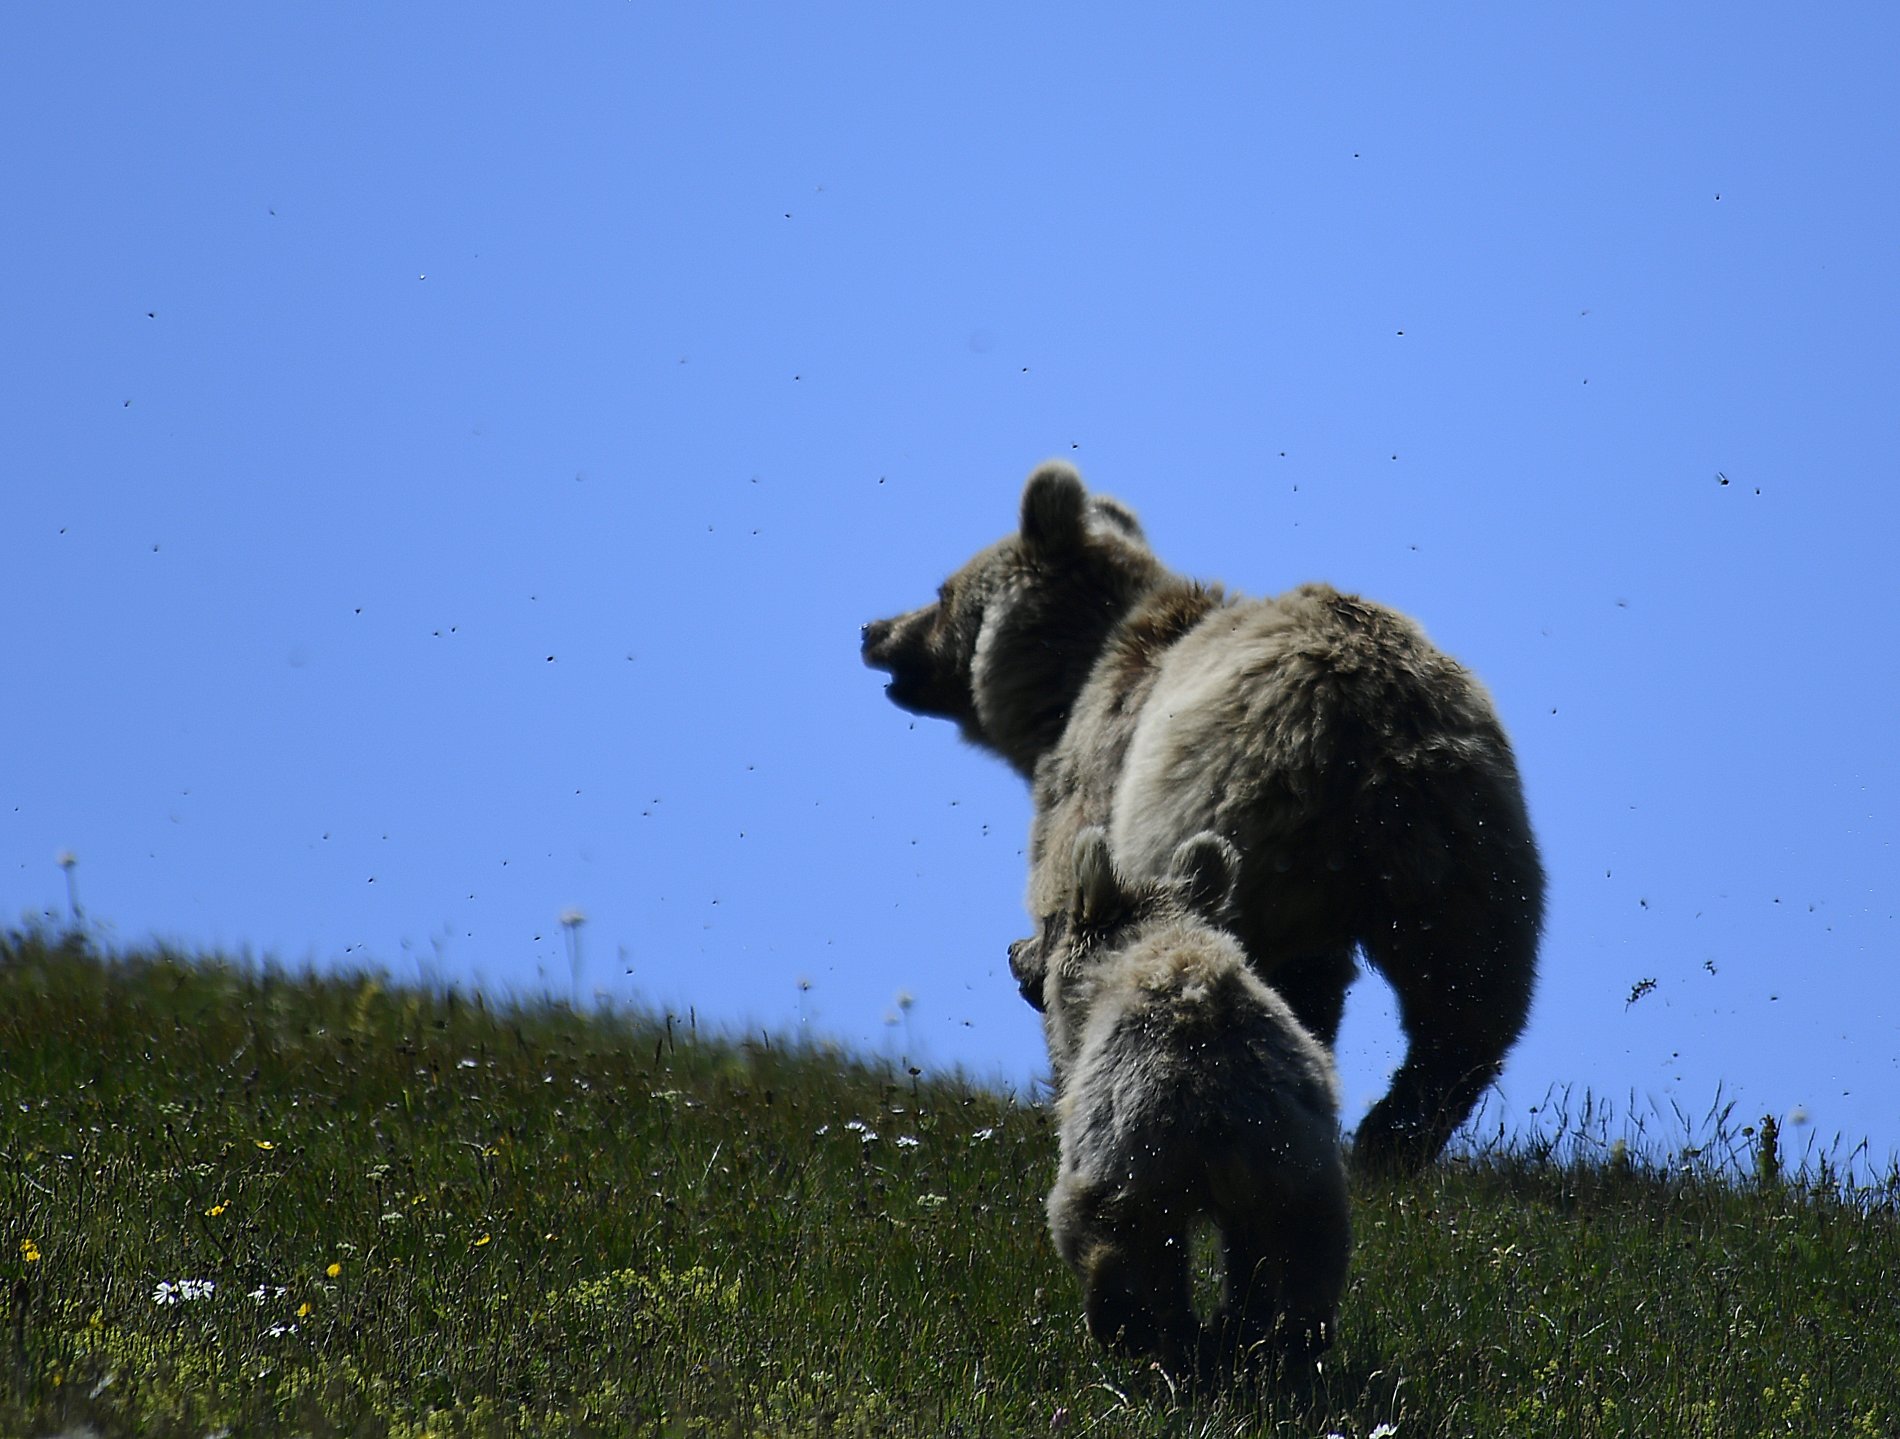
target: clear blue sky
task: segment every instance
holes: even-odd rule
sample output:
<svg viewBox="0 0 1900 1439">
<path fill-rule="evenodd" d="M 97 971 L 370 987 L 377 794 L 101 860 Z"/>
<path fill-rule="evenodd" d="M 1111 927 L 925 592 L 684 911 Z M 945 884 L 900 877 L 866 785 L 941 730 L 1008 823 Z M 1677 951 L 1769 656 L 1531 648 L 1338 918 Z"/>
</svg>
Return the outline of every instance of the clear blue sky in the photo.
<svg viewBox="0 0 1900 1439">
<path fill-rule="evenodd" d="M 1553 885 L 1541 996 L 1493 1112 L 1515 1123 L 1555 1085 L 1700 1115 L 1721 1088 L 1744 1118 L 1806 1111 L 1811 1135 L 1899 1147 L 1900 608 L 1892 582 L 1900 417 L 1896 12 L 1879 6 L 1320 7 L 664 5 L 13 7 L 0 20 L 0 256 L 0 574 L 11 697 L 0 720 L 0 893 L 8 921 L 66 914 L 65 850 L 86 918 L 104 934 L 532 992 L 572 986 L 562 911 L 580 909 L 580 987 L 1022 1081 L 1043 1067 L 1039 1030 L 1005 970 L 1021 913 L 1027 796 L 1003 766 L 890 706 L 856 656 L 859 624 L 925 600 L 943 574 L 1011 524 L 1025 473 L 1052 454 L 1135 506 L 1171 565 L 1258 594 L 1319 577 L 1406 609 L 1488 681 L 1516 740 Z M 1355 989 L 1344 1040 L 1350 1119 L 1377 1093 L 1396 1052 L 1383 985 Z"/>
</svg>

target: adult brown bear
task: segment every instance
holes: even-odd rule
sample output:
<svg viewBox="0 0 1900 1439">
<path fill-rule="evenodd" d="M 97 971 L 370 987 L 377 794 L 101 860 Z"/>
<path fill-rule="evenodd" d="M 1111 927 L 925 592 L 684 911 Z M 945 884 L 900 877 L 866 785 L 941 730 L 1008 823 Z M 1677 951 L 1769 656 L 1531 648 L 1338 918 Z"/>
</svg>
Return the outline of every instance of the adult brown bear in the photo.
<svg viewBox="0 0 1900 1439">
<path fill-rule="evenodd" d="M 1054 462 L 1033 473 L 1023 493 L 1019 530 L 980 553 L 943 584 L 935 603 L 864 627 L 863 658 L 890 676 L 887 695 L 906 710 L 955 720 L 969 740 L 1000 755 L 1034 785 L 1029 904 L 1039 935 L 1012 948 L 1012 965 L 1026 997 L 1039 1004 L 1051 930 L 1068 907 L 1074 839 L 1086 826 L 1106 829 L 1115 868 L 1130 884 L 1160 881 L 1177 846 L 1204 830 L 1223 836 L 1242 857 L 1231 927 L 1255 967 L 1323 1043 L 1333 1045 L 1358 951 L 1394 986 L 1408 1043 L 1404 1064 L 1356 1132 L 1355 1161 L 1365 1167 L 1418 1167 L 1434 1158 L 1498 1072 L 1529 1013 L 1545 885 L 1511 747 L 1483 686 L 1400 613 L 1314 583 L 1271 599 L 1241 599 L 1174 575 L 1151 554 L 1134 513 L 1114 500 L 1088 494 L 1074 469 Z"/>
</svg>

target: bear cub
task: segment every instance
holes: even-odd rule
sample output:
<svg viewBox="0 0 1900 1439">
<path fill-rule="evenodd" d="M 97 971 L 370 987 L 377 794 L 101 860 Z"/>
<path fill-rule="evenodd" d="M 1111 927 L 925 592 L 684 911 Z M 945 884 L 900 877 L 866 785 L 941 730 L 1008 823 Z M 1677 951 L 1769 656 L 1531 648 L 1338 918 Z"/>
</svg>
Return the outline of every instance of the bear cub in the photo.
<svg viewBox="0 0 1900 1439">
<path fill-rule="evenodd" d="M 1239 859 L 1230 844 L 1207 832 L 1177 847 L 1164 880 L 1130 890 L 1115 874 L 1104 832 L 1091 828 L 1074 843 L 1073 901 L 1050 938 L 1043 1013 L 1058 1090 L 1060 1169 L 1047 1206 L 1055 1247 L 1081 1283 L 1090 1333 L 1114 1353 L 1156 1357 L 1169 1372 L 1193 1376 L 1283 1357 L 1307 1360 L 1333 1342 L 1350 1247 L 1347 1184 L 1339 1138 L 1337 1083 L 1331 1059 L 1277 995 L 1252 973 L 1238 944 L 1213 923 L 1231 903 Z M 1193 1311 L 1190 1273 L 1191 1225 L 1204 1218 L 1219 1231 L 1224 1273 L 1219 1309 L 1203 1324 Z"/>
</svg>

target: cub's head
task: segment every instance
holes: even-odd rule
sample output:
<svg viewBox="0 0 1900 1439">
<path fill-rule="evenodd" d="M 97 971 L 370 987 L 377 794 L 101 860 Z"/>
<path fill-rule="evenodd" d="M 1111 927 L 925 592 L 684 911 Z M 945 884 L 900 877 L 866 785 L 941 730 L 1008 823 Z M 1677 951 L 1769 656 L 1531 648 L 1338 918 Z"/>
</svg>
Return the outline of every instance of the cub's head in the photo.
<svg viewBox="0 0 1900 1439">
<path fill-rule="evenodd" d="M 1097 970 L 1167 925 L 1178 939 L 1194 928 L 1224 928 L 1233 910 L 1233 890 L 1241 872 L 1241 854 L 1222 837 L 1206 830 L 1175 846 L 1166 875 L 1148 884 L 1130 884 L 1117 874 L 1108 850 L 1108 836 L 1094 826 L 1075 837 L 1073 883 L 1063 908 L 1045 915 L 1033 934 L 1009 946 L 1009 968 L 1024 999 L 1041 1012 L 1051 1051 L 1059 1071 L 1077 1039 Z"/>
<path fill-rule="evenodd" d="M 1177 944 L 1195 933 L 1226 925 L 1240 866 L 1234 845 L 1209 830 L 1197 834 L 1175 847 L 1164 876 L 1153 882 L 1130 884 L 1114 868 L 1104 830 L 1090 826 L 1076 837 L 1073 852 L 1073 885 L 1065 907 L 1044 918 L 1035 935 L 1010 945 L 1010 964 L 1025 997 L 1041 1011 L 1058 1088 L 1081 1040 L 1098 979 L 1114 958 L 1151 939 Z"/>
<path fill-rule="evenodd" d="M 1165 876 L 1156 883 L 1131 886 L 1113 868 L 1105 831 L 1095 826 L 1078 833 L 1074 847 L 1074 888 L 1066 913 L 1059 920 L 1067 932 L 1060 938 L 1071 956 L 1086 959 L 1100 951 L 1122 948 L 1136 931 L 1154 922 L 1186 921 L 1222 925 L 1228 916 L 1239 871 L 1239 854 L 1232 844 L 1212 831 L 1203 831 L 1182 842 L 1173 850 Z"/>
<path fill-rule="evenodd" d="M 1001 755 L 1026 776 L 1058 736 L 1112 626 L 1161 575 L 1132 512 L 1115 500 L 1088 494 L 1073 467 L 1053 462 L 1039 468 L 1024 487 L 1019 530 L 976 555 L 941 585 L 934 603 L 863 627 L 862 654 L 868 666 L 888 673 L 887 696 L 905 710 L 956 721 L 967 738 Z"/>
</svg>

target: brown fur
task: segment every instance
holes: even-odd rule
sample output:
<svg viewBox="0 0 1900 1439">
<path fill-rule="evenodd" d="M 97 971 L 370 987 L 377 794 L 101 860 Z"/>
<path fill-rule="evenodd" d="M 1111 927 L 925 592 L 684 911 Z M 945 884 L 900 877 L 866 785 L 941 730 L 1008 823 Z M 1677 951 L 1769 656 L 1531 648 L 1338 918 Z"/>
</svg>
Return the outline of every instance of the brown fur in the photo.
<svg viewBox="0 0 1900 1439">
<path fill-rule="evenodd" d="M 1210 833 L 1179 846 L 1166 881 L 1135 894 L 1114 878 L 1103 831 L 1090 828 L 1075 842 L 1073 894 L 1062 949 L 1048 971 L 1044 1015 L 1060 1089 L 1060 1172 L 1047 1204 L 1055 1246 L 1081 1282 L 1089 1327 L 1099 1342 L 1120 1353 L 1157 1356 L 1171 1371 L 1193 1372 L 1275 1352 L 1309 1357 L 1332 1343 L 1349 1254 L 1348 1199 L 1338 1136 L 1337 1086 L 1330 1059 L 1276 994 L 1250 972 L 1240 947 L 1206 918 L 1225 909 L 1239 865 L 1233 848 Z M 1190 1224 L 1210 1219 L 1221 1235 L 1224 1279 L 1220 1310 L 1203 1326 L 1192 1309 L 1189 1275 Z"/>
<path fill-rule="evenodd" d="M 1542 913 L 1544 879 L 1511 748 L 1483 686 L 1400 613 L 1320 584 L 1305 585 L 1271 600 L 1242 600 L 1174 576 L 1152 556 L 1131 513 L 1114 501 L 1088 495 L 1072 468 L 1051 463 L 1029 479 L 1019 531 L 979 554 L 946 582 L 937 603 L 865 627 L 864 659 L 890 674 L 889 697 L 911 711 L 954 718 L 970 740 L 1001 755 L 1034 785 L 1029 911 L 1041 923 L 1067 908 L 1071 847 L 1084 827 L 1105 827 L 1116 867 L 1136 882 L 1156 880 L 1178 843 L 1205 829 L 1231 840 L 1243 857 L 1231 929 L 1255 967 L 1324 1043 L 1333 1043 L 1359 952 L 1395 986 L 1409 1050 L 1390 1090 L 1359 1125 L 1355 1156 L 1369 1165 L 1419 1166 L 1434 1157 L 1498 1072 L 1529 1011 Z M 1049 925 L 1012 947 L 1012 968 L 1031 1002 L 1041 999 Z"/>
</svg>

